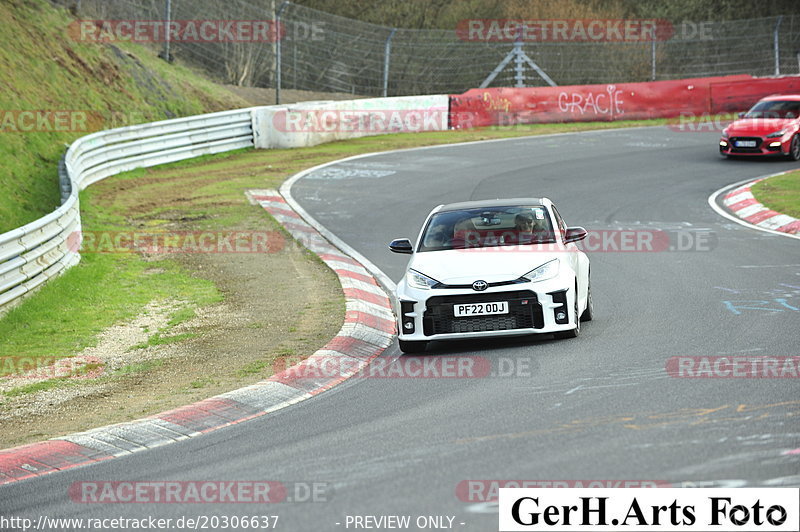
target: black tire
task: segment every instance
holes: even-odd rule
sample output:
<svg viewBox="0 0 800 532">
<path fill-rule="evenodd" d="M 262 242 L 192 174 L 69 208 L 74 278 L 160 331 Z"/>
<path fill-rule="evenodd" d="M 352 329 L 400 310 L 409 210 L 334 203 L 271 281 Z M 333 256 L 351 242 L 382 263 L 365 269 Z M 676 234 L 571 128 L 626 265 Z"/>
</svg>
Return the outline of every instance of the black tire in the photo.
<svg viewBox="0 0 800 532">
<path fill-rule="evenodd" d="M 558 332 L 554 334 L 555 338 L 560 339 L 564 339 L 575 338 L 579 336 L 581 327 L 580 325 L 581 321 L 579 317 L 578 310 L 578 297 L 577 284 L 576 282 L 575 293 L 574 309 L 575 323 L 575 328 L 567 331 Z"/>
<path fill-rule="evenodd" d="M 399 340 L 399 344 L 400 350 L 404 353 L 420 353 L 425 351 L 428 343 L 427 341 L 409 341 Z"/>
<path fill-rule="evenodd" d="M 591 287 L 591 281 L 590 270 L 589 272 L 588 282 L 587 289 L 587 306 L 583 313 L 581 314 L 580 321 L 585 322 L 591 321 L 593 318 L 593 305 Z"/>
<path fill-rule="evenodd" d="M 790 143 L 790 147 L 788 157 L 793 160 L 796 161 L 800 160 L 800 133 L 794 135 Z"/>
</svg>

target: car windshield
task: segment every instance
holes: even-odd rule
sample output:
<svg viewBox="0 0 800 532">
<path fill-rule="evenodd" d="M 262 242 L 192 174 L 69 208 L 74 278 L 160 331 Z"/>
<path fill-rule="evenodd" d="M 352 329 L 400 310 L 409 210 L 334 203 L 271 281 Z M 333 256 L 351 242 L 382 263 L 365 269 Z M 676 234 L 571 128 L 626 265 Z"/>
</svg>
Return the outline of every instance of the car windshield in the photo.
<svg viewBox="0 0 800 532">
<path fill-rule="evenodd" d="M 763 101 L 758 103 L 745 114 L 743 118 L 773 118 L 786 119 L 797 118 L 800 114 L 800 101 L 790 101 Z"/>
<path fill-rule="evenodd" d="M 478 248 L 545 243 L 555 243 L 554 235 L 549 216 L 545 207 L 538 206 L 515 206 L 469 209 L 439 212 L 432 217 L 424 230 L 418 252 L 471 248 Z"/>
</svg>

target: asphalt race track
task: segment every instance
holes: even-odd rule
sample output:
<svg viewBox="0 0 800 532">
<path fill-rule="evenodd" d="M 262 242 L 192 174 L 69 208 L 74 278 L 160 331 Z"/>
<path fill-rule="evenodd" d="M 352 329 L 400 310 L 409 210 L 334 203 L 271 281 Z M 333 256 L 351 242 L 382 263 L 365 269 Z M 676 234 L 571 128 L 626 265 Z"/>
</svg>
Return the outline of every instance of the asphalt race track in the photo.
<svg viewBox="0 0 800 532">
<path fill-rule="evenodd" d="M 452 528 L 481 531 L 498 529 L 494 503 L 457 495 L 456 486 L 467 479 L 573 480 L 616 479 L 669 482 L 682 485 L 751 486 L 800 486 L 800 384 L 792 378 L 674 378 L 664 371 L 668 358 L 678 356 L 798 355 L 800 311 L 800 241 L 749 229 L 716 215 L 706 201 L 721 186 L 800 166 L 785 160 L 726 160 L 716 156 L 717 133 L 685 133 L 654 127 L 465 144 L 376 155 L 322 168 L 294 184 L 292 195 L 313 217 L 397 281 L 407 258 L 390 253 L 385 245 L 394 237 L 416 237 L 426 214 L 438 203 L 502 197 L 547 196 L 553 200 L 568 223 L 592 230 L 622 229 L 667 231 L 687 251 L 630 252 L 590 251 L 595 320 L 585 324 L 578 339 L 555 341 L 548 337 L 432 345 L 427 357 L 466 355 L 489 359 L 495 370 L 513 368 L 513 375 L 478 378 L 355 378 L 330 391 L 269 416 L 152 451 L 0 487 L 0 514 L 61 517 L 171 517 L 209 515 L 279 515 L 279 531 L 345 530 L 347 515 L 455 516 Z M 269 504 L 77 504 L 67 495 L 70 484 L 88 480 L 271 480 L 325 484 L 327 501 Z"/>
</svg>

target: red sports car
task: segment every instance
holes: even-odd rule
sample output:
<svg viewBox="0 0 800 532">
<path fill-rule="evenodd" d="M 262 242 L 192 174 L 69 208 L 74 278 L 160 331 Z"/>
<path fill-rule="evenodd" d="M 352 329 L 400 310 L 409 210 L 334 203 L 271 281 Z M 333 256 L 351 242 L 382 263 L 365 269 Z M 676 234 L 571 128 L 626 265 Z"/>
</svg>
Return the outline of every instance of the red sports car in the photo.
<svg viewBox="0 0 800 532">
<path fill-rule="evenodd" d="M 720 153 L 725 156 L 747 156 L 778 155 L 788 156 L 795 160 L 800 160 L 800 95 L 776 95 L 761 99 L 758 103 L 723 130 L 719 145 Z"/>
</svg>

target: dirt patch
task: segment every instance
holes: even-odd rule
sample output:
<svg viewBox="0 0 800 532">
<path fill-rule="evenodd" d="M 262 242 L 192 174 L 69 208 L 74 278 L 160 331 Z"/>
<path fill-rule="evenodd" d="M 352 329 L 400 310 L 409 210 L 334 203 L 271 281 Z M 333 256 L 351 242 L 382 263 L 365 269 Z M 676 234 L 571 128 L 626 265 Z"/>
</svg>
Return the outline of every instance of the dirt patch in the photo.
<svg viewBox="0 0 800 532">
<path fill-rule="evenodd" d="M 137 319 L 108 329 L 100 338 L 97 346 L 84 351 L 104 361 L 104 373 L 96 378 L 71 379 L 55 388 L 11 397 L 0 395 L 0 447 L 10 447 L 154 414 L 259 381 L 272 374 L 273 362 L 280 357 L 308 356 L 327 343 L 340 329 L 344 314 L 344 299 L 336 275 L 307 251 L 292 242 L 276 253 L 191 253 L 173 257 L 196 275 L 213 281 L 224 295 L 224 302 L 195 310 L 197 315 L 163 333 L 179 341 L 136 348 L 137 344 L 147 343 L 181 306 L 180 301 L 153 302 Z M 273 230 L 275 224 L 260 207 L 245 205 L 250 214 L 242 222 L 242 227 L 260 226 Z M 172 223 L 171 228 L 193 230 L 192 222 Z M 113 188 L 115 179 L 111 179 L 95 186 Z M 156 261 L 151 273 L 159 272 Z M 109 189 L 106 198 L 115 194 Z"/>
<path fill-rule="evenodd" d="M 142 353 L 134 347 L 146 343 L 152 334 L 167 327 L 171 315 L 185 305 L 178 301 L 153 301 L 145 307 L 142 313 L 133 320 L 108 328 L 99 335 L 97 345 L 88 347 L 73 357 L 59 359 L 47 364 L 41 364 L 29 371 L 8 375 L 0 379 L 0 392 L 12 392 L 21 388 L 44 383 L 53 378 L 68 378 L 74 381 L 91 378 L 95 379 L 106 373 L 113 373 L 130 364 L 140 362 L 146 359 L 148 353 Z M 67 396 L 65 389 L 55 389 L 32 394 L 8 397 L 0 397 L 0 405 L 11 412 L 3 414 L 11 419 L 34 413 L 43 404 L 54 404 L 63 402 L 62 398 Z"/>
</svg>

